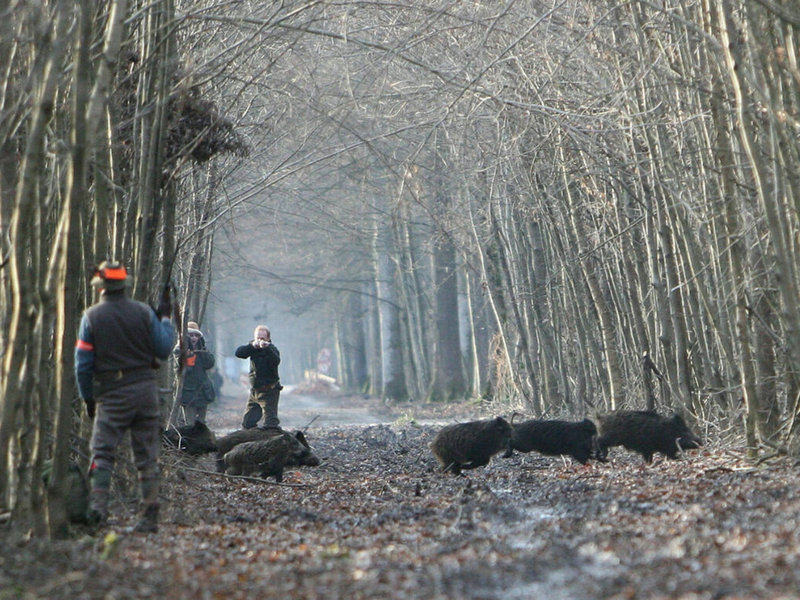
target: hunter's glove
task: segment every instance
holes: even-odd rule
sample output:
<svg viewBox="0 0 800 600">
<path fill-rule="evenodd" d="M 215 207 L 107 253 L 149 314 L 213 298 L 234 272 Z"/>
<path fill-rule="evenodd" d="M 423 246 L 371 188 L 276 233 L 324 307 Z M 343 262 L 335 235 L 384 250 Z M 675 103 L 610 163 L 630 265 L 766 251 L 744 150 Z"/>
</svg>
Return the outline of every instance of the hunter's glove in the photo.
<svg viewBox="0 0 800 600">
<path fill-rule="evenodd" d="M 170 285 L 165 285 L 157 308 L 156 310 L 156 314 L 160 319 L 164 317 L 170 317 L 172 312 L 171 298 L 170 289 Z"/>
</svg>

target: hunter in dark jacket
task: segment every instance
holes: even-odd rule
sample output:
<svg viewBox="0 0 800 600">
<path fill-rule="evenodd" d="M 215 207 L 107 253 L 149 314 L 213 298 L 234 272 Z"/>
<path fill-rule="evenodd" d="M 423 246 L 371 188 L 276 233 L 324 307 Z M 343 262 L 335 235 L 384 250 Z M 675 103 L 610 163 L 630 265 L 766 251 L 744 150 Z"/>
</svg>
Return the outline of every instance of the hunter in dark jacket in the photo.
<svg viewBox="0 0 800 600">
<path fill-rule="evenodd" d="M 187 325 L 187 329 L 185 349 L 183 356 L 182 384 L 180 401 L 185 424 L 191 425 L 197 422 L 205 423 L 208 405 L 215 400 L 216 396 L 213 384 L 207 372 L 215 366 L 215 357 L 206 347 L 204 335 L 195 322 L 190 321 Z M 180 349 L 176 347 L 175 352 L 181 360 Z"/>
<path fill-rule="evenodd" d="M 176 335 L 170 319 L 172 309 L 169 296 L 163 295 L 156 312 L 145 304 L 128 298 L 130 279 L 124 266 L 119 262 L 104 261 L 99 266 L 91 283 L 100 290 L 100 301 L 85 311 L 81 319 L 75 351 L 75 372 L 80 396 L 86 404 L 87 414 L 93 422 L 91 443 L 92 459 L 90 470 L 91 497 L 87 521 L 94 526 L 104 525 L 108 518 L 112 473 L 119 445 L 128 433 L 139 478 L 143 514 L 133 530 L 141 532 L 156 532 L 158 527 L 160 473 L 158 462 L 161 434 L 161 421 L 155 360 L 168 358 Z"/>
<path fill-rule="evenodd" d="M 269 330 L 266 326 L 260 325 L 254 329 L 254 339 L 247 344 L 238 347 L 235 352 L 236 357 L 244 359 L 250 358 L 250 366 L 249 377 L 251 388 L 246 410 L 243 418 L 242 427 L 248 429 L 257 426 L 263 413 L 264 417 L 264 428 L 279 428 L 279 421 L 277 413 L 281 387 L 278 371 L 278 366 L 280 362 L 280 353 L 271 341 L 271 335 Z"/>
</svg>

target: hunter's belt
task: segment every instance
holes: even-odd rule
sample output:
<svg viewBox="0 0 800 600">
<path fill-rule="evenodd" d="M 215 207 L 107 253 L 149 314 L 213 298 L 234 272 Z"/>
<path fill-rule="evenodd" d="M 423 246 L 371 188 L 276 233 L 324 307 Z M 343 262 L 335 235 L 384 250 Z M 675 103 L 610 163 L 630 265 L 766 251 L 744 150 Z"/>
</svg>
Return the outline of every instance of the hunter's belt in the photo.
<svg viewBox="0 0 800 600">
<path fill-rule="evenodd" d="M 279 385 L 279 382 L 274 382 L 270 384 L 266 384 L 258 387 L 254 387 L 253 390 L 256 392 L 264 392 L 269 391 L 275 388 Z"/>
<path fill-rule="evenodd" d="M 142 373 L 146 371 L 152 371 L 152 367 L 138 367 L 140 368 L 122 369 L 102 372 L 95 374 L 95 379 L 101 384 L 105 385 L 121 381 L 133 374 Z"/>
</svg>

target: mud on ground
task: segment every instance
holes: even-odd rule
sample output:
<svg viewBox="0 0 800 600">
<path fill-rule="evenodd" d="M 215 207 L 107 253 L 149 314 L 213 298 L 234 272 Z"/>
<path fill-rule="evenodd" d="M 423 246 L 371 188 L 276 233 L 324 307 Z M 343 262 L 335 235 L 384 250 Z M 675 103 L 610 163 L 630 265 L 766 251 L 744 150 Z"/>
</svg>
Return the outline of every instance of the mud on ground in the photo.
<svg viewBox="0 0 800 600">
<path fill-rule="evenodd" d="M 170 451 L 163 454 L 162 522 L 158 534 L 138 535 L 123 532 L 134 520 L 133 509 L 119 493 L 111 527 L 95 534 L 77 529 L 75 539 L 47 544 L 31 541 L 0 548 L 0 598 L 229 598 L 418 598 L 432 599 L 549 598 L 796 598 L 800 583 L 800 485 L 795 467 L 787 461 L 756 467 L 745 462 L 740 448 L 711 445 L 678 461 L 657 460 L 645 467 L 638 456 L 613 448 L 610 463 L 584 467 L 562 459 L 518 454 L 508 460 L 497 456 L 488 466 L 459 477 L 439 473 L 427 445 L 440 426 L 419 424 L 408 409 L 397 412 L 395 421 L 370 425 L 311 425 L 305 434 L 323 462 L 319 467 L 287 470 L 284 485 L 223 477 L 215 473 L 211 456 L 191 459 Z M 483 416 L 470 404 L 458 420 Z"/>
</svg>

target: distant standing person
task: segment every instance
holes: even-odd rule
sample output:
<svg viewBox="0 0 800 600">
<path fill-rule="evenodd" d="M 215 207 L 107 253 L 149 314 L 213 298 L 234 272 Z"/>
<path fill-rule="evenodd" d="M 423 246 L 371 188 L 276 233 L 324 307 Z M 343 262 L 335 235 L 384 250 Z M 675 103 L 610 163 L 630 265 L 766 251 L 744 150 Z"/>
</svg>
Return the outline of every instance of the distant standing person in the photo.
<svg viewBox="0 0 800 600">
<path fill-rule="evenodd" d="M 164 293 L 156 311 L 143 303 L 130 299 L 126 291 L 129 280 L 126 269 L 120 263 L 104 261 L 97 270 L 91 283 L 100 291 L 100 300 L 85 311 L 81 319 L 75 353 L 75 372 L 80 395 L 86 405 L 87 414 L 93 421 L 91 444 L 92 461 L 90 468 L 91 497 L 88 518 L 90 525 L 104 525 L 107 519 L 109 494 L 116 450 L 125 433 L 129 430 L 135 465 L 138 470 L 143 513 L 133 530 L 141 532 L 157 532 L 158 525 L 159 450 L 161 443 L 161 416 L 156 375 L 157 359 L 169 358 L 175 339 L 175 332 L 170 320 L 171 304 L 168 291 Z"/>
<path fill-rule="evenodd" d="M 236 357 L 250 360 L 249 380 L 251 389 L 246 409 L 242 423 L 243 428 L 248 429 L 256 427 L 263 413 L 265 419 L 263 428 L 279 428 L 278 405 L 281 387 L 278 371 L 278 366 L 280 362 L 280 353 L 271 340 L 271 333 L 265 325 L 258 325 L 254 331 L 254 339 L 247 344 L 238 347 L 235 352 Z"/>
<path fill-rule="evenodd" d="M 224 379 L 218 368 L 215 368 L 212 372 L 210 377 L 212 382 L 213 387 L 215 396 L 215 400 L 221 398 L 222 394 L 222 388 L 224 383 Z"/>
<path fill-rule="evenodd" d="M 185 350 L 182 354 L 179 347 L 175 349 L 179 361 L 182 361 L 182 382 L 180 404 L 182 409 L 184 422 L 189 425 L 199 422 L 205 423 L 208 405 L 216 400 L 216 395 L 213 384 L 207 372 L 215 366 L 215 357 L 206 347 L 205 338 L 197 323 L 189 320 L 187 327 Z"/>
</svg>

